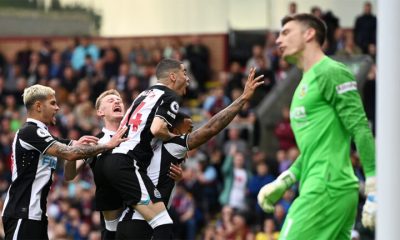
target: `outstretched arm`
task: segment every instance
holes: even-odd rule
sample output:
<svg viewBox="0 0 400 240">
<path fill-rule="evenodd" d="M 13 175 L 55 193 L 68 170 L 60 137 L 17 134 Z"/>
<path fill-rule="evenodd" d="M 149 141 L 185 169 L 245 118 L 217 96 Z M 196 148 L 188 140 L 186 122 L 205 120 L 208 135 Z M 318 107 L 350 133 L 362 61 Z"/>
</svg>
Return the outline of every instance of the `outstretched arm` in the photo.
<svg viewBox="0 0 400 240">
<path fill-rule="evenodd" d="M 100 153 L 102 153 L 108 150 L 112 149 L 120 144 L 122 142 L 127 140 L 122 138 L 127 128 L 126 126 L 119 129 L 107 144 L 89 145 L 68 146 L 57 141 L 53 144 L 47 149 L 46 154 L 47 154 L 70 161 L 87 158 L 90 157 L 95 156 Z"/>
<path fill-rule="evenodd" d="M 263 81 L 259 81 L 264 77 L 261 75 L 254 79 L 255 73 L 255 68 L 252 68 L 246 82 L 245 88 L 241 96 L 238 98 L 226 108 L 217 114 L 212 117 L 205 125 L 200 128 L 196 130 L 188 136 L 188 142 L 187 144 L 189 149 L 193 149 L 199 146 L 204 143 L 217 134 L 228 125 L 242 108 L 246 102 L 250 100 L 253 95 L 256 88 L 263 84 Z"/>
</svg>

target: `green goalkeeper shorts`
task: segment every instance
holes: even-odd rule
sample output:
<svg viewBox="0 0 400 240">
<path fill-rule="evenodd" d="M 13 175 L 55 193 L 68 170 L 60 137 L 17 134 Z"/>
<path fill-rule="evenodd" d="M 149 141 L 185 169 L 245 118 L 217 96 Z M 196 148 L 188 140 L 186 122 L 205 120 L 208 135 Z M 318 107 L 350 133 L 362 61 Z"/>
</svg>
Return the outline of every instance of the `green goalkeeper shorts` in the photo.
<svg viewBox="0 0 400 240">
<path fill-rule="evenodd" d="M 293 203 L 289 210 L 280 234 L 280 240 L 351 240 L 351 231 L 354 225 L 357 211 L 358 199 L 358 193 L 357 189 L 352 191 L 347 191 L 334 197 L 330 196 L 327 191 L 320 193 L 304 194 L 299 196 Z"/>
</svg>

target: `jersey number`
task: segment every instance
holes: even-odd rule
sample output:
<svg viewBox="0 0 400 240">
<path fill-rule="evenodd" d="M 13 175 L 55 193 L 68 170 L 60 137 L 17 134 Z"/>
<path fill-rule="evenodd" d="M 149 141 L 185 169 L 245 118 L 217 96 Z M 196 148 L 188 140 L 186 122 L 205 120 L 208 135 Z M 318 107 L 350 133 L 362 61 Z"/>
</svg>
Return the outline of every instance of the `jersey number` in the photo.
<svg viewBox="0 0 400 240">
<path fill-rule="evenodd" d="M 130 119 L 129 120 L 128 124 L 132 126 L 131 129 L 131 130 L 135 132 L 137 131 L 139 126 L 142 121 L 141 119 L 142 115 L 141 113 L 138 113 L 143 107 L 145 104 L 145 102 L 141 102 L 134 111 Z"/>
</svg>

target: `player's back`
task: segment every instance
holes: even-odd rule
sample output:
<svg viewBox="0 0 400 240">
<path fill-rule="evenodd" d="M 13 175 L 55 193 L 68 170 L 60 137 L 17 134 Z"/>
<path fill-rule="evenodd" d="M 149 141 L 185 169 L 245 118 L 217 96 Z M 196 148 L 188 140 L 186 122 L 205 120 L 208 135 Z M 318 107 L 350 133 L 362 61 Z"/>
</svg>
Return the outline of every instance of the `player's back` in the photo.
<svg viewBox="0 0 400 240">
<path fill-rule="evenodd" d="M 111 152 L 126 154 L 130 157 L 137 160 L 140 168 L 145 169 L 148 165 L 153 154 L 152 147 L 156 141 L 150 130 L 151 125 L 155 116 L 159 117 L 165 120 L 171 126 L 179 109 L 178 99 L 179 97 L 170 89 L 164 85 L 157 84 L 142 92 L 134 101 L 126 113 L 121 122 L 121 126 L 125 125 L 128 126 L 127 135 L 128 140 L 122 143 Z"/>
</svg>

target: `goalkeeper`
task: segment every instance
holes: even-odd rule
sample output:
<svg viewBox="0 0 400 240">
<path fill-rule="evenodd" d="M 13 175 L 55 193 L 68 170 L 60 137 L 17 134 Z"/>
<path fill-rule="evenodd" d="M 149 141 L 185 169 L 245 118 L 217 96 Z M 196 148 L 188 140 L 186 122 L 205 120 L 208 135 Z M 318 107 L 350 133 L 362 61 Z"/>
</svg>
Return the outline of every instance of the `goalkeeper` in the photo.
<svg viewBox="0 0 400 240">
<path fill-rule="evenodd" d="M 350 239 L 350 233 L 355 221 L 357 211 L 359 186 L 358 180 L 354 174 L 350 158 L 350 151 L 351 139 L 355 142 L 367 178 L 365 191 L 369 195 L 363 211 L 362 222 L 367 228 L 374 228 L 375 222 L 376 205 L 374 201 L 375 187 L 375 151 L 374 140 L 365 115 L 354 77 L 343 64 L 339 63 L 324 55 L 322 48 L 326 34 L 326 26 L 321 20 L 309 14 L 298 14 L 285 17 L 282 21 L 282 29 L 276 42 L 284 59 L 304 71 L 303 77 L 294 94 L 291 106 L 291 123 L 300 151 L 299 157 L 288 170 L 284 172 L 272 183 L 266 185 L 259 191 L 258 200 L 261 207 L 268 212 L 273 211 L 273 206 L 281 197 L 286 190 L 298 180 L 300 184 L 300 194 L 290 208 L 280 235 L 280 239 L 314 239 L 329 240 Z"/>
</svg>

